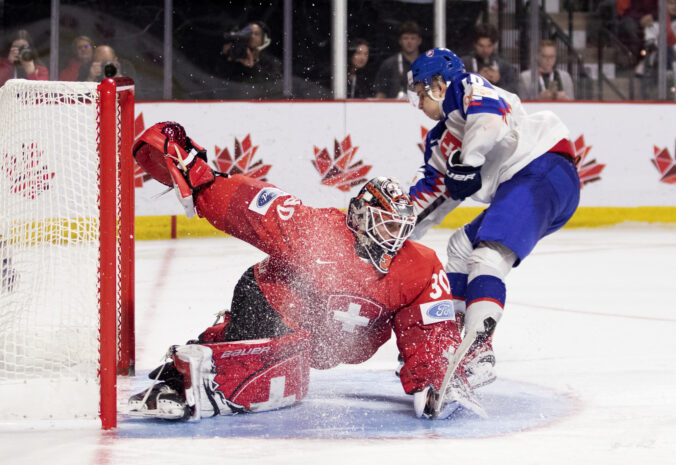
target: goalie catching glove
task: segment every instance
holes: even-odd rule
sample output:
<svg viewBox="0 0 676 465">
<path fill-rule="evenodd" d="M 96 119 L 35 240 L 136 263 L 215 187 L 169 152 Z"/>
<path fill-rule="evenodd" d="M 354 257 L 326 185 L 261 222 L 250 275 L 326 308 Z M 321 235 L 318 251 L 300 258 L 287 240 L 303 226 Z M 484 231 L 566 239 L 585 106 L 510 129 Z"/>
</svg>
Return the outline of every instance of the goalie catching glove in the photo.
<svg viewBox="0 0 676 465">
<path fill-rule="evenodd" d="M 202 187 L 214 181 L 215 173 L 207 163 L 206 150 L 191 140 L 186 134 L 185 130 L 180 124 L 173 122 L 161 122 L 150 127 L 139 136 L 133 146 L 133 154 L 139 166 L 154 179 L 167 186 L 173 187 L 181 204 L 184 208 L 189 219 L 195 214 L 193 195 Z"/>
</svg>

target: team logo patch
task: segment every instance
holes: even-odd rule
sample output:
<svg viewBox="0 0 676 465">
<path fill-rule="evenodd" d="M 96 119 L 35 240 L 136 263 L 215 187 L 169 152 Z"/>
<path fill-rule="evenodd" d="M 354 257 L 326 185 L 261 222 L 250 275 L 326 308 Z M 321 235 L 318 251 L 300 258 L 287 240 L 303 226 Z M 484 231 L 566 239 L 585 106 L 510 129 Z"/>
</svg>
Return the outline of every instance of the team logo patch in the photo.
<svg viewBox="0 0 676 465">
<path fill-rule="evenodd" d="M 429 303 L 421 304 L 420 309 L 421 309 L 422 319 L 424 324 L 431 324 L 443 321 L 455 319 L 455 314 L 453 302 L 449 300 L 438 301 Z"/>
<path fill-rule="evenodd" d="M 277 197 L 284 196 L 288 196 L 289 194 L 276 188 L 268 187 L 261 189 L 251 202 L 249 206 L 249 209 L 262 215 L 265 215 L 268 210 L 270 206 Z"/>
</svg>

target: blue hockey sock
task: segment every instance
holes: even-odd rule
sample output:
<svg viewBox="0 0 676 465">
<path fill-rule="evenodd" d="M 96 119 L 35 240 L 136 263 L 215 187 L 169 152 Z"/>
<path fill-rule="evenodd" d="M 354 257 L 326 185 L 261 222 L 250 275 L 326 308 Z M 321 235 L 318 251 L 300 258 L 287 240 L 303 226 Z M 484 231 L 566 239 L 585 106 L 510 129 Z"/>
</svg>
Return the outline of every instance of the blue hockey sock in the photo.
<svg viewBox="0 0 676 465">
<path fill-rule="evenodd" d="M 482 301 L 492 301 L 498 304 L 500 308 L 504 308 L 506 297 L 506 288 L 504 282 L 500 279 L 494 276 L 488 275 L 479 275 L 467 284 L 465 298 L 467 308 L 475 302 Z M 451 281 L 451 288 L 454 294 L 453 285 Z M 449 278 L 450 281 L 450 273 Z"/>
<path fill-rule="evenodd" d="M 446 273 L 451 287 L 451 292 L 454 299 L 465 300 L 467 284 L 468 275 L 465 273 Z"/>
</svg>

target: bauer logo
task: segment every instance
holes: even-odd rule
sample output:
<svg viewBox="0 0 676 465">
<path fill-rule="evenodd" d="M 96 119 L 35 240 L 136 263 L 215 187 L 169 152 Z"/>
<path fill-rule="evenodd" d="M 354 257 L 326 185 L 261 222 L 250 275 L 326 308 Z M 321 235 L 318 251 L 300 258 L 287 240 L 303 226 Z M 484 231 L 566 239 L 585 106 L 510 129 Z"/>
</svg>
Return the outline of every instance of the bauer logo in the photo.
<svg viewBox="0 0 676 465">
<path fill-rule="evenodd" d="M 265 215 L 273 201 L 277 198 L 281 196 L 288 196 L 288 194 L 276 188 L 270 188 L 266 187 L 266 188 L 261 189 L 251 202 L 249 206 L 249 209 L 258 213 L 262 215 Z"/>
<path fill-rule="evenodd" d="M 449 300 L 444 300 L 423 304 L 420 306 L 422 315 L 423 324 L 430 324 L 442 321 L 451 320 L 455 319 L 455 314 L 453 302 Z"/>
</svg>

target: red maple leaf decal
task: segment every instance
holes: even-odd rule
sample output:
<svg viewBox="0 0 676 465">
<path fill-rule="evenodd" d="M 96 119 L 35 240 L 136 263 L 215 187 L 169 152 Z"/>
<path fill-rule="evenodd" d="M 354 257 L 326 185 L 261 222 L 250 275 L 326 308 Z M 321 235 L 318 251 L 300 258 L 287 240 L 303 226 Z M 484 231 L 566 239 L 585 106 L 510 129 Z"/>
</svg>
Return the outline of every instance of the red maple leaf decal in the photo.
<svg viewBox="0 0 676 465">
<path fill-rule="evenodd" d="M 144 182 L 148 181 L 153 178 L 148 174 L 135 162 L 134 165 L 134 187 L 139 188 L 143 187 Z M 142 111 L 135 119 L 134 124 L 134 141 L 145 131 L 145 125 Z"/>
<path fill-rule="evenodd" d="M 598 163 L 594 158 L 588 161 L 586 159 L 592 147 L 585 144 L 584 135 L 580 135 L 574 142 L 575 158 L 577 161 L 577 168 L 580 181 L 580 189 L 586 184 L 597 181 L 601 179 L 600 175 L 606 165 Z"/>
<path fill-rule="evenodd" d="M 8 163 L 5 169 L 5 174 L 11 185 L 11 192 L 20 194 L 27 198 L 34 199 L 44 191 L 49 190 L 50 186 L 50 180 L 54 178 L 55 173 L 50 171 L 46 164 L 42 163 L 43 151 L 38 148 L 36 143 L 32 142 L 27 146 L 22 144 L 21 154 L 3 154 Z"/>
<path fill-rule="evenodd" d="M 217 146 L 215 146 L 216 159 L 212 161 L 216 170 L 231 175 L 240 174 L 263 181 L 267 181 L 265 177 L 271 168 L 271 165 L 265 164 L 260 160 L 253 162 L 254 157 L 259 147 L 252 144 L 250 134 L 247 134 L 241 143 L 236 137 L 235 139 L 234 158 L 227 148 L 221 149 Z"/>
<path fill-rule="evenodd" d="M 660 182 L 668 184 L 676 184 L 676 163 L 669 152 L 667 148 L 660 149 L 656 146 L 654 146 L 654 155 L 651 161 L 661 175 Z M 675 158 L 676 156 L 676 148 L 675 150 Z"/>
<path fill-rule="evenodd" d="M 352 163 L 358 147 L 353 147 L 351 141 L 350 135 L 347 135 L 340 144 L 337 140 L 334 140 L 334 155 L 332 160 L 327 148 L 320 149 L 314 145 L 314 154 L 315 160 L 312 160 L 312 164 L 322 177 L 321 183 L 328 186 L 333 186 L 344 192 L 348 192 L 352 187 L 363 184 L 368 180 L 365 177 L 372 167 L 371 165 L 364 165 L 362 160 Z"/>
</svg>

